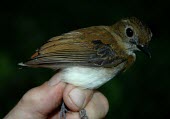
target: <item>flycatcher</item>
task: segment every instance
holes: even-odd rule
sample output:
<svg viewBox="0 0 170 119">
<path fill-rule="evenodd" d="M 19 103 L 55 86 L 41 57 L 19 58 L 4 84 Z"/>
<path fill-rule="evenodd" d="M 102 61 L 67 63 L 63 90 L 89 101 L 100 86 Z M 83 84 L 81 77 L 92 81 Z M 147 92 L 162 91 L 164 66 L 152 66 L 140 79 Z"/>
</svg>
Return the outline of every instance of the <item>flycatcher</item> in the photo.
<svg viewBox="0 0 170 119">
<path fill-rule="evenodd" d="M 149 41 L 151 40 L 152 34 L 149 28 L 142 23 L 141 21 L 134 17 L 130 18 L 126 18 L 119 21 L 113 25 L 109 26 L 94 26 L 80 29 L 65 33 L 59 36 L 54 37 L 47 41 L 47 43 L 40 47 L 36 52 L 31 58 L 30 60 L 24 63 L 18 63 L 22 66 L 35 67 L 42 67 L 49 68 L 57 70 L 60 69 L 58 73 L 59 78 L 61 81 L 69 83 L 87 89 L 85 88 L 91 89 L 95 89 L 99 87 L 114 77 L 121 71 L 125 70 L 134 62 L 136 58 L 135 51 L 141 51 L 150 57 L 150 54 L 148 48 Z"/>
</svg>

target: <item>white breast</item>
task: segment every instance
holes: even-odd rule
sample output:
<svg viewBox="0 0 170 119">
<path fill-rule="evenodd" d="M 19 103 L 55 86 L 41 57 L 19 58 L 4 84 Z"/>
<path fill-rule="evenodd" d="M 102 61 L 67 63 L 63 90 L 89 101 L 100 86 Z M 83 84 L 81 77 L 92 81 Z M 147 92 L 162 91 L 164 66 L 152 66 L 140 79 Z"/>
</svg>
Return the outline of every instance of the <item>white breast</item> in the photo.
<svg viewBox="0 0 170 119">
<path fill-rule="evenodd" d="M 72 84 L 76 86 L 79 86 L 85 88 L 93 89 L 97 88 L 105 83 L 114 77 L 123 67 L 125 63 L 123 63 L 117 66 L 118 67 L 111 68 L 95 67 L 91 67 L 77 66 L 65 68 L 59 72 L 59 78 L 63 81 Z"/>
</svg>

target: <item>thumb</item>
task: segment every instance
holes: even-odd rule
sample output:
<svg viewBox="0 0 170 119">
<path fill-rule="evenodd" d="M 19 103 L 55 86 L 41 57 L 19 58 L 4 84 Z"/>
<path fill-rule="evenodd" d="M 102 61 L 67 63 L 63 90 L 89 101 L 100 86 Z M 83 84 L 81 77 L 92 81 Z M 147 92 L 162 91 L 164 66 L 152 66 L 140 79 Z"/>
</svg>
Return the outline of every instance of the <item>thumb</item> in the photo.
<svg viewBox="0 0 170 119">
<path fill-rule="evenodd" d="M 54 85 L 51 85 L 48 83 L 52 80 L 56 80 L 57 82 L 57 75 L 54 75 L 49 82 L 45 82 L 45 83 L 40 86 L 34 88 L 30 90 L 25 94 L 14 108 L 9 113 L 6 117 L 12 116 L 17 118 L 19 119 L 23 116 L 22 114 L 30 115 L 28 117 L 39 119 L 45 119 L 51 112 L 55 111 L 57 107 L 61 104 L 62 100 L 63 92 L 65 88 L 66 84 L 62 82 L 58 81 L 59 82 Z"/>
<path fill-rule="evenodd" d="M 29 105 L 31 109 L 37 112 L 41 112 L 43 116 L 44 115 L 47 115 L 57 108 L 61 103 L 62 102 L 63 92 L 66 84 L 62 82 L 61 82 L 57 79 L 57 75 L 54 75 L 50 80 L 49 82 L 46 82 L 42 85 L 38 87 L 32 89 L 25 94 L 22 99 L 24 103 L 29 104 L 31 105 Z M 55 80 L 57 82 L 59 82 L 54 85 L 50 85 L 49 83 Z"/>
</svg>

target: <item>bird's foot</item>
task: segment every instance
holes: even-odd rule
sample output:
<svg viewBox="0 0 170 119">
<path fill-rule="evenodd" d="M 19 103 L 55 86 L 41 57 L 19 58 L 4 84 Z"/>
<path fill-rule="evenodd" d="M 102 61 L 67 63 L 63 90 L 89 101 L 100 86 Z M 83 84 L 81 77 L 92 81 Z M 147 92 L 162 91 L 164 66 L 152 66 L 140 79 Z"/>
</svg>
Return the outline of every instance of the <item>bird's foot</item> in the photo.
<svg viewBox="0 0 170 119">
<path fill-rule="evenodd" d="M 69 112 L 66 107 L 64 103 L 64 101 L 61 106 L 60 115 L 60 119 L 64 119 L 62 118 L 66 119 L 66 113 Z"/>
<path fill-rule="evenodd" d="M 60 115 L 60 119 L 66 119 L 66 113 L 69 112 L 64 103 L 64 101 L 61 106 Z M 80 119 L 88 119 L 88 117 L 86 113 L 86 111 L 87 110 L 83 109 L 79 111 Z"/>
<path fill-rule="evenodd" d="M 88 117 L 86 113 L 86 111 L 87 110 L 83 109 L 79 111 L 80 119 L 88 119 Z"/>
</svg>

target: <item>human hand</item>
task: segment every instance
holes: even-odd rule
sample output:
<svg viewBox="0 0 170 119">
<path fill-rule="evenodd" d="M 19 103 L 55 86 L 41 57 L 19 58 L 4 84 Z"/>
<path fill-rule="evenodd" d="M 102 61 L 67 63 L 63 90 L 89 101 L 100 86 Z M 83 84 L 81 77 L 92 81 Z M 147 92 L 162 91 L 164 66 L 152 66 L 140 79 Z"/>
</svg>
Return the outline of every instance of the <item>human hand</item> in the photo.
<svg viewBox="0 0 170 119">
<path fill-rule="evenodd" d="M 87 89 L 82 89 L 69 84 L 64 83 L 60 81 L 59 80 L 57 74 L 52 77 L 50 81 L 46 82 L 40 86 L 32 89 L 27 92 L 21 99 L 18 103 L 4 118 L 5 119 L 59 119 L 60 106 L 63 99 L 69 111 L 66 115 L 66 119 L 80 119 L 78 110 L 79 111 L 84 108 L 85 108 L 87 115 L 89 119 L 99 119 L 104 118 L 108 111 L 109 105 L 108 107 L 108 102 L 105 96 L 99 92 Z"/>
</svg>

